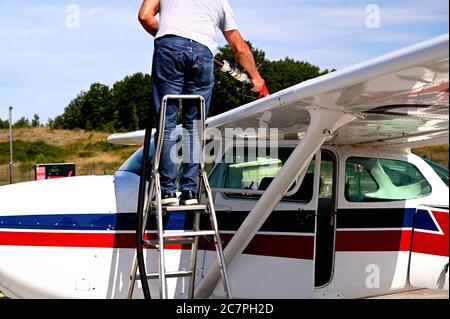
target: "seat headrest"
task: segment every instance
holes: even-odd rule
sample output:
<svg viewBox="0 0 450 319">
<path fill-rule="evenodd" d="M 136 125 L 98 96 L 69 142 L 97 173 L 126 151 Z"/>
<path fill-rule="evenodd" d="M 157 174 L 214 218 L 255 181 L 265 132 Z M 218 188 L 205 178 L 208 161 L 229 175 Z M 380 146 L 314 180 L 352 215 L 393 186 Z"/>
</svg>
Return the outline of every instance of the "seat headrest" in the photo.
<svg viewBox="0 0 450 319">
<path fill-rule="evenodd" d="M 269 187 L 270 183 L 274 180 L 274 177 L 266 177 L 262 178 L 259 184 L 258 189 L 259 190 L 265 190 Z"/>
</svg>

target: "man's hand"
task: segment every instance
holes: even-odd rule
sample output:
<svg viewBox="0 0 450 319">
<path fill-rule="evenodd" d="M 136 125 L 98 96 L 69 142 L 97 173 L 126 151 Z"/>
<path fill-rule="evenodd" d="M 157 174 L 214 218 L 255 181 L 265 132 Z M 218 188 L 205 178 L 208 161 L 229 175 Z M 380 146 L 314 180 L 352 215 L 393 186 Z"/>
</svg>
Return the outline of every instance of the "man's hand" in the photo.
<svg viewBox="0 0 450 319">
<path fill-rule="evenodd" d="M 148 33 L 155 37 L 157 33 L 158 29 L 158 21 L 156 20 L 156 16 L 159 12 L 159 8 L 160 0 L 144 0 L 144 1 L 139 12 L 139 20 L 141 24 Z"/>
<path fill-rule="evenodd" d="M 232 30 L 228 31 L 224 31 L 223 34 L 227 41 L 230 45 L 234 55 L 236 59 L 239 63 L 248 73 L 253 84 L 253 87 L 251 91 L 259 93 L 265 86 L 265 81 L 260 75 L 255 63 L 253 55 L 250 49 L 247 44 L 243 39 L 238 30 Z"/>
<path fill-rule="evenodd" d="M 253 89 L 252 87 L 251 91 L 257 93 L 261 92 L 264 86 L 265 86 L 265 82 L 263 78 L 259 76 L 258 78 L 251 78 L 251 80 L 253 84 Z"/>
</svg>

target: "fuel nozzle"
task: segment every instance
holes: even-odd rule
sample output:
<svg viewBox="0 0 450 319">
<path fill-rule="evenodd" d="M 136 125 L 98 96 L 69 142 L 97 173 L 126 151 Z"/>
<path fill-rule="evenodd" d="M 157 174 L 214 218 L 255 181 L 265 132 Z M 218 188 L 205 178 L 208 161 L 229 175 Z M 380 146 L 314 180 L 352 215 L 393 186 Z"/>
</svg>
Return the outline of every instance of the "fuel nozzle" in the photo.
<svg viewBox="0 0 450 319">
<path fill-rule="evenodd" d="M 229 62 L 225 60 L 222 62 L 215 59 L 214 62 L 220 67 L 222 72 L 227 73 L 237 80 L 245 84 L 248 84 L 253 85 L 253 84 L 246 72 L 240 70 L 236 67 L 231 66 Z M 260 92 L 259 93 L 259 98 L 265 97 L 269 95 L 269 91 L 264 83 L 264 86 Z"/>
<path fill-rule="evenodd" d="M 246 73 L 240 70 L 236 67 L 231 66 L 229 62 L 225 60 L 222 62 L 215 60 L 216 64 L 217 64 L 221 67 L 221 71 L 229 74 L 234 78 L 239 81 L 243 83 L 249 84 L 253 84 L 252 83 L 250 79 Z"/>
</svg>

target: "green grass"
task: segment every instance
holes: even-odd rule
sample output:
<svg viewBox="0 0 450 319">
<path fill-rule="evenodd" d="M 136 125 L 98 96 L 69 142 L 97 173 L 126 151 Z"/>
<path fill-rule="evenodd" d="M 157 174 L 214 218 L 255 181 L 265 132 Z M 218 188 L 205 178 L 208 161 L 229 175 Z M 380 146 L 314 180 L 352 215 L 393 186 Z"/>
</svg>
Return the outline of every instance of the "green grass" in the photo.
<svg viewBox="0 0 450 319">
<path fill-rule="evenodd" d="M 34 142 L 28 142 L 19 140 L 14 142 L 14 150 L 13 148 L 14 161 L 21 162 L 34 162 L 38 163 L 53 162 L 63 162 L 67 156 L 73 155 L 74 151 L 73 149 L 65 147 L 60 147 L 48 144 L 42 140 Z M 10 155 L 9 152 L 9 142 L 0 143 L 0 163 L 8 163 Z"/>
<path fill-rule="evenodd" d="M 130 146 L 130 147 L 108 143 L 106 139 L 107 134 L 94 136 L 93 134 L 77 132 L 73 134 L 69 131 L 56 132 L 56 134 L 60 133 L 61 138 L 55 139 L 55 131 L 45 131 L 41 129 L 35 131 L 37 138 L 31 141 L 27 140 L 34 132 L 26 131 L 22 131 L 14 141 L 14 147 L 13 151 L 14 159 L 14 182 L 22 182 L 34 180 L 35 176 L 34 171 L 35 164 L 54 163 L 65 163 L 72 162 L 76 164 L 77 175 L 92 175 L 113 174 L 128 157 L 136 150 L 137 146 Z M 10 158 L 9 149 L 9 142 L 10 141 L 0 140 L 0 185 L 9 183 L 9 162 Z"/>
</svg>

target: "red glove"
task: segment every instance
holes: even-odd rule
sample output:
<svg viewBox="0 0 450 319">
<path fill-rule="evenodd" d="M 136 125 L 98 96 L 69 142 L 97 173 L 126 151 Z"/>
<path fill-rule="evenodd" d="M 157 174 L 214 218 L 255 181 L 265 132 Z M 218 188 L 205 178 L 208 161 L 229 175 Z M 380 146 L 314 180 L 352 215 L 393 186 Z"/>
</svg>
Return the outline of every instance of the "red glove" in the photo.
<svg viewBox="0 0 450 319">
<path fill-rule="evenodd" d="M 259 93 L 260 93 L 259 98 L 265 97 L 269 95 L 270 95 L 269 91 L 265 83 L 263 87 Z"/>
</svg>

